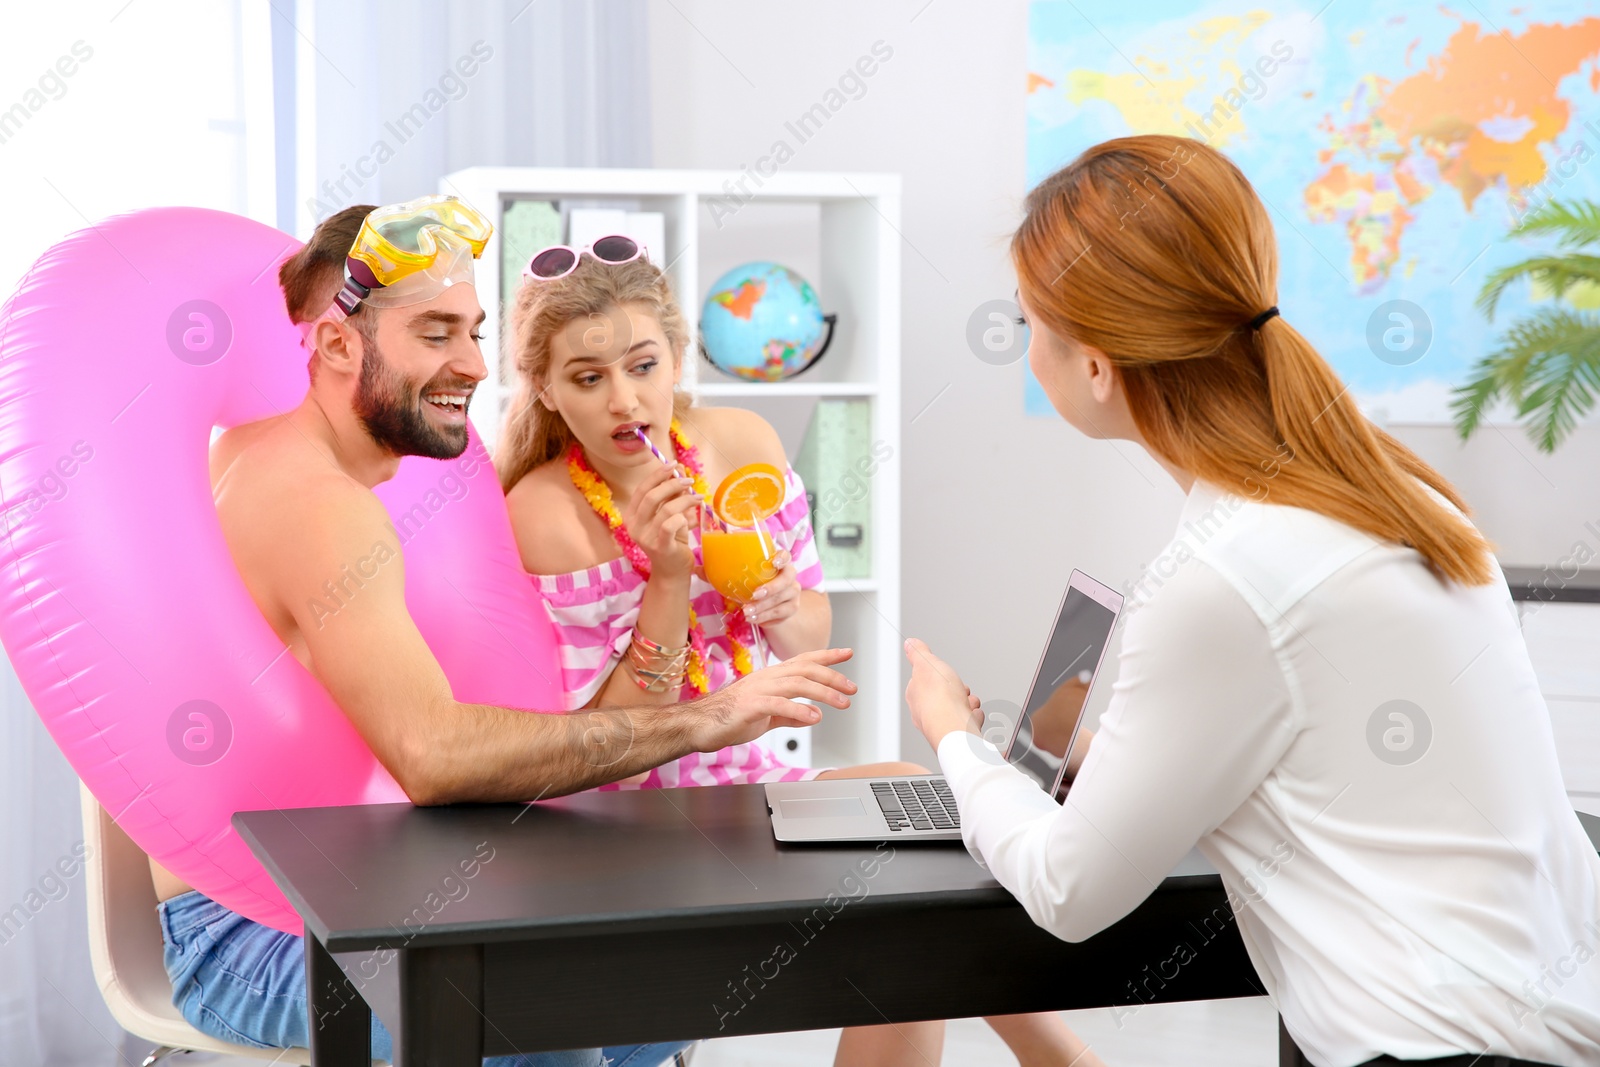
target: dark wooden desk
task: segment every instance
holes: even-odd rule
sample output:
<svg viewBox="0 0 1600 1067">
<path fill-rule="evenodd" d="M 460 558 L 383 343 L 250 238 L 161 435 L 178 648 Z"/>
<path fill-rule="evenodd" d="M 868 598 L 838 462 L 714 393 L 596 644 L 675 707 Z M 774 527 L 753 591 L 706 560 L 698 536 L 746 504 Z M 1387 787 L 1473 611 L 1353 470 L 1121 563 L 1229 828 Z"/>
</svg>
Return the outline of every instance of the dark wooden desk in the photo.
<svg viewBox="0 0 1600 1067">
<path fill-rule="evenodd" d="M 957 845 L 900 843 L 893 848 L 788 846 L 773 841 L 762 786 L 589 793 L 534 805 L 461 805 L 422 809 L 406 804 L 241 812 L 233 822 L 305 920 L 313 1057 L 318 1067 L 367 1067 L 371 1005 L 393 1038 L 398 1063 L 477 1067 L 483 1055 L 944 1018 L 1262 995 L 1217 875 L 1194 854 L 1132 914 L 1084 943 L 1066 944 L 1035 926 L 1018 903 Z"/>
</svg>

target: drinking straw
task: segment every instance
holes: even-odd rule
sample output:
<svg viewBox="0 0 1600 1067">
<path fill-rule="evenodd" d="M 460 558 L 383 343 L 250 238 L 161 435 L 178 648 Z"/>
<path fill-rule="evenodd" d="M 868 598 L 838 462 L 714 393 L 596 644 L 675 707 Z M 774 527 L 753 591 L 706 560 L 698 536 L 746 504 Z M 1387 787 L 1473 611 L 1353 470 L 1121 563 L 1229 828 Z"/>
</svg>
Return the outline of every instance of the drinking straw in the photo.
<svg viewBox="0 0 1600 1067">
<path fill-rule="evenodd" d="M 643 430 L 641 426 L 635 426 L 633 431 L 639 439 L 644 442 L 656 458 L 669 468 L 674 466 L 673 461 L 669 461 Z"/>
<path fill-rule="evenodd" d="M 675 466 L 674 462 L 668 459 L 653 442 L 640 426 L 635 426 L 633 431 L 638 438 L 645 443 L 654 456 L 664 465 L 670 469 Z M 710 506 L 701 497 L 701 507 L 706 509 Z M 683 477 L 680 473 L 679 477 Z"/>
<path fill-rule="evenodd" d="M 666 458 L 641 427 L 635 426 L 633 432 L 650 450 L 654 456 L 670 469 L 674 463 Z M 759 624 L 750 623 L 757 650 L 757 654 L 763 666 L 768 658 L 766 643 Z M 776 546 L 776 539 L 762 526 L 759 518 L 754 522 L 758 536 L 763 540 L 763 550 L 766 551 L 768 545 Z M 700 506 L 709 510 L 710 506 L 702 499 Z"/>
</svg>

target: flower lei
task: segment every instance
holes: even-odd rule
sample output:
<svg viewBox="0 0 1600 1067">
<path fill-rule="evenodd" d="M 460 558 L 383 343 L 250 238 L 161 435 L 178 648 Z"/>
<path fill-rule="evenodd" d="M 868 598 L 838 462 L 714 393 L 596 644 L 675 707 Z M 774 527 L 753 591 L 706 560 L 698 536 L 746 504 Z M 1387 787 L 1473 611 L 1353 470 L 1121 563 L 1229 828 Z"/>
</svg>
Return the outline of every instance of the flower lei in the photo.
<svg viewBox="0 0 1600 1067">
<path fill-rule="evenodd" d="M 597 514 L 605 521 L 618 545 L 638 573 L 648 582 L 651 570 L 648 556 L 630 535 L 614 502 L 608 485 L 588 463 L 581 446 L 575 441 L 567 453 L 567 467 L 572 482 Z M 726 597 L 722 595 L 724 625 L 731 649 L 735 676 L 748 675 L 754 668 L 746 644 L 753 636 L 746 633 L 751 625 Z M 686 670 L 687 679 L 697 693 L 705 694 L 711 691 L 705 667 L 708 660 L 705 633 L 691 601 L 689 608 L 689 655 Z M 710 498 L 697 450 L 684 436 L 679 422 L 675 417 L 670 424 L 670 435 L 679 462 L 689 471 L 694 490 L 704 499 Z"/>
</svg>

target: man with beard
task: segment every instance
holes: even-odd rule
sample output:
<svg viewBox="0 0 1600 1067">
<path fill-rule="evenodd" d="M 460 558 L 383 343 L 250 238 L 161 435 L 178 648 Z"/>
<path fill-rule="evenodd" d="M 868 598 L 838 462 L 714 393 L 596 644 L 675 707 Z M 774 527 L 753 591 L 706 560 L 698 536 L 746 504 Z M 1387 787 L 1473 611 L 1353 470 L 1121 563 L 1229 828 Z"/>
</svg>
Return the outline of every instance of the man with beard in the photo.
<svg viewBox="0 0 1600 1067">
<path fill-rule="evenodd" d="M 598 710 L 575 732 L 562 715 L 460 703 L 405 607 L 403 558 L 394 527 L 372 487 L 394 476 L 403 455 L 456 458 L 468 444 L 466 405 L 486 372 L 477 330 L 486 317 L 472 285 L 472 264 L 492 231 L 486 219 L 454 197 L 427 197 L 389 207 L 353 206 L 325 220 L 278 274 L 290 316 L 303 329 L 311 384 L 303 401 L 287 414 L 232 428 L 214 442 L 210 466 L 215 502 L 228 548 L 255 603 L 291 653 L 318 677 L 413 803 L 498 802 L 557 796 L 627 777 L 695 751 L 711 752 L 753 739 L 775 725 L 811 725 L 821 714 L 798 697 L 847 708 L 855 684 L 829 667 L 849 656 L 848 650 L 822 650 L 764 669 L 696 702 Z M 174 1003 L 192 1025 L 221 1039 L 261 1047 L 304 1047 L 309 1041 L 303 940 L 248 920 L 192 889 L 151 859 Z M 382 560 L 375 574 L 333 614 L 322 601 L 324 583 L 362 558 Z M 609 1058 L 647 1067 L 682 1047 L 678 1044 L 603 1050 Z M 601 1049 L 533 1056 L 538 1064 L 599 1063 Z M 391 1060 L 391 1039 L 373 1014 L 372 1054 Z M 493 1057 L 489 1064 L 527 1064 L 529 1057 Z"/>
</svg>

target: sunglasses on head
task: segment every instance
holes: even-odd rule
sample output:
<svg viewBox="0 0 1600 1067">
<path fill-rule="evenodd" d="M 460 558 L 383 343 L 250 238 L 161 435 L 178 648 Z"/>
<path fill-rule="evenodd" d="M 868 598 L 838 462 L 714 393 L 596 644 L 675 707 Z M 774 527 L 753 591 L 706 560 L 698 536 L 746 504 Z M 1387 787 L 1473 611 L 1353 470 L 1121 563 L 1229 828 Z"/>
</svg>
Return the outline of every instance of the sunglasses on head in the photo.
<svg viewBox="0 0 1600 1067">
<path fill-rule="evenodd" d="M 523 271 L 523 279 L 552 280 L 566 276 L 576 270 L 582 254 L 586 252 L 601 261 L 610 264 L 623 264 L 645 256 L 645 249 L 630 237 L 619 235 L 610 235 L 598 239 L 581 250 L 564 245 L 551 246 L 534 254 Z"/>
</svg>

